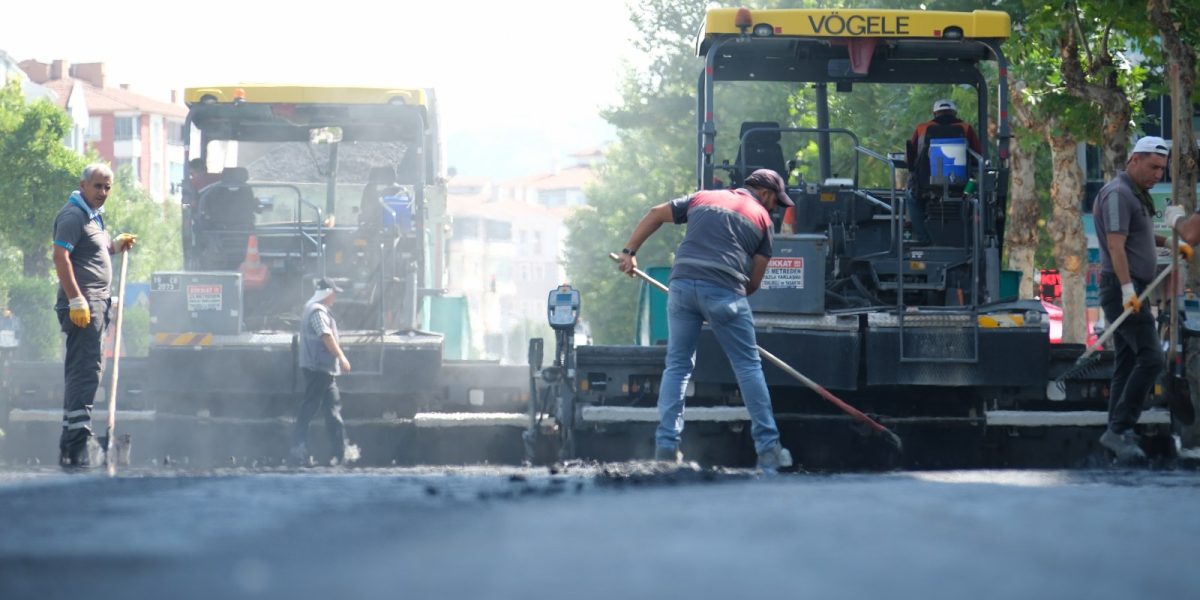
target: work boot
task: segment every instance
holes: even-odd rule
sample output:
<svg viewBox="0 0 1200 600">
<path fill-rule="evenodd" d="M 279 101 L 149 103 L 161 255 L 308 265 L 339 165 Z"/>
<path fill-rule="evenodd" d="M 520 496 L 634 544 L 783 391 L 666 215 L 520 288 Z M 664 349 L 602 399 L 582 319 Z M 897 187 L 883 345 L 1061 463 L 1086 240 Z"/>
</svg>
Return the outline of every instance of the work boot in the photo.
<svg viewBox="0 0 1200 600">
<path fill-rule="evenodd" d="M 293 446 L 289 451 L 288 459 L 291 464 L 298 465 L 308 465 L 310 458 L 305 444 L 301 443 Z"/>
<path fill-rule="evenodd" d="M 1147 457 L 1138 444 L 1138 436 L 1132 431 L 1127 431 L 1123 433 L 1117 433 L 1107 428 L 1105 432 L 1100 438 L 1100 443 L 1106 448 L 1114 453 L 1118 459 L 1123 461 L 1134 460 L 1143 460 Z"/>
<path fill-rule="evenodd" d="M 60 449 L 59 466 L 65 470 L 70 471 L 84 470 L 90 468 L 92 463 L 86 442 L 69 448 Z"/>
<path fill-rule="evenodd" d="M 654 460 L 660 462 L 664 462 L 677 465 L 682 464 L 683 460 L 683 454 L 678 448 L 660 447 L 656 447 Z"/>
<path fill-rule="evenodd" d="M 757 466 L 764 474 L 771 475 L 777 474 L 779 469 L 793 466 L 793 460 L 790 452 L 777 443 L 762 453 L 758 454 Z"/>
</svg>

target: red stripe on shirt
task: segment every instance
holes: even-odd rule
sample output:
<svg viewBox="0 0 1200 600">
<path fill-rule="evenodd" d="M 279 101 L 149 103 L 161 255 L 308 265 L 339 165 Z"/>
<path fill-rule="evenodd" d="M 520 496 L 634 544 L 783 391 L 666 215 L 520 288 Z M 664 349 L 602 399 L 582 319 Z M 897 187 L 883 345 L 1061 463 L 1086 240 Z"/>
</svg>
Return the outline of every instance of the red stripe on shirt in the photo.
<svg viewBox="0 0 1200 600">
<path fill-rule="evenodd" d="M 706 190 L 698 192 L 693 196 L 691 207 L 710 206 L 721 208 L 739 214 L 747 219 L 761 230 L 765 232 L 772 224 L 770 216 L 764 207 L 748 192 L 742 189 L 736 190 Z"/>
</svg>

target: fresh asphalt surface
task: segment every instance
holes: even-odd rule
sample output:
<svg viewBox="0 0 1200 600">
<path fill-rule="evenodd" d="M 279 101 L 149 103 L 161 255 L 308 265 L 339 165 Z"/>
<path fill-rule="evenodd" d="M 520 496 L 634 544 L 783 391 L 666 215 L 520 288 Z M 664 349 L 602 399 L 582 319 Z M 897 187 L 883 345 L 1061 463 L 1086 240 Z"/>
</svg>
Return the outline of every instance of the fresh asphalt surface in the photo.
<svg viewBox="0 0 1200 600">
<path fill-rule="evenodd" d="M 1200 473 L 1193 470 L 951 471 L 784 475 L 768 479 L 743 471 L 664 470 L 649 463 L 577 466 L 553 474 L 544 468 L 250 469 L 197 472 L 150 468 L 128 469 L 111 478 L 100 472 L 67 475 L 48 468 L 0 467 L 0 598 L 206 598 L 729 598 L 1188 598 L 1200 591 Z"/>
</svg>

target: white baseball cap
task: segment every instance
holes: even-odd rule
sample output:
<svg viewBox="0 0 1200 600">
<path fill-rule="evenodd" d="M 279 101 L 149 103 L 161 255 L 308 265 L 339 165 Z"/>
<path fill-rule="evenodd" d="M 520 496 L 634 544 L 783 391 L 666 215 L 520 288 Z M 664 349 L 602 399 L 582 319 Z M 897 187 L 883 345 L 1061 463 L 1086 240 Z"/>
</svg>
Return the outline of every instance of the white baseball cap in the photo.
<svg viewBox="0 0 1200 600">
<path fill-rule="evenodd" d="M 942 99 L 935 102 L 933 106 L 933 112 L 936 113 L 945 110 L 949 110 L 957 112 L 957 108 L 955 103 L 951 100 L 947 99 Z"/>
<path fill-rule="evenodd" d="M 1146 136 L 1137 140 L 1132 151 L 1133 154 L 1142 153 L 1153 153 L 1168 157 L 1170 145 L 1163 138 L 1155 136 Z"/>
</svg>

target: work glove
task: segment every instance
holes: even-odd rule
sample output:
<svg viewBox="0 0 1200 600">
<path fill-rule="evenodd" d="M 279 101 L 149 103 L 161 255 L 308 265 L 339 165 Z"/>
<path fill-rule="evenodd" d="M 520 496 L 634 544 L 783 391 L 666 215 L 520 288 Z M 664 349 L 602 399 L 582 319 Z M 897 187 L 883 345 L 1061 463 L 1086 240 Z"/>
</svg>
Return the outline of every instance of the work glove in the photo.
<svg viewBox="0 0 1200 600">
<path fill-rule="evenodd" d="M 1141 302 L 1136 293 L 1133 283 L 1124 283 L 1121 288 L 1122 296 L 1122 303 L 1125 308 L 1138 313 L 1141 309 Z"/>
<path fill-rule="evenodd" d="M 1170 229 L 1174 230 L 1178 221 L 1186 216 L 1186 212 L 1183 207 L 1176 205 L 1168 205 L 1163 212 L 1163 223 Z"/>
<path fill-rule="evenodd" d="M 1180 242 L 1177 249 L 1179 255 L 1182 259 L 1186 261 L 1190 261 L 1194 255 L 1194 251 L 1192 247 L 1188 244 L 1184 242 Z"/>
<path fill-rule="evenodd" d="M 91 316 L 89 305 L 86 299 L 82 296 L 73 298 L 69 302 L 69 317 L 73 324 L 81 328 L 85 328 L 90 324 Z"/>
<path fill-rule="evenodd" d="M 120 252 L 125 251 L 133 247 L 137 240 L 137 236 L 135 234 L 127 233 L 122 233 L 117 236 L 113 242 L 115 252 Z"/>
</svg>

